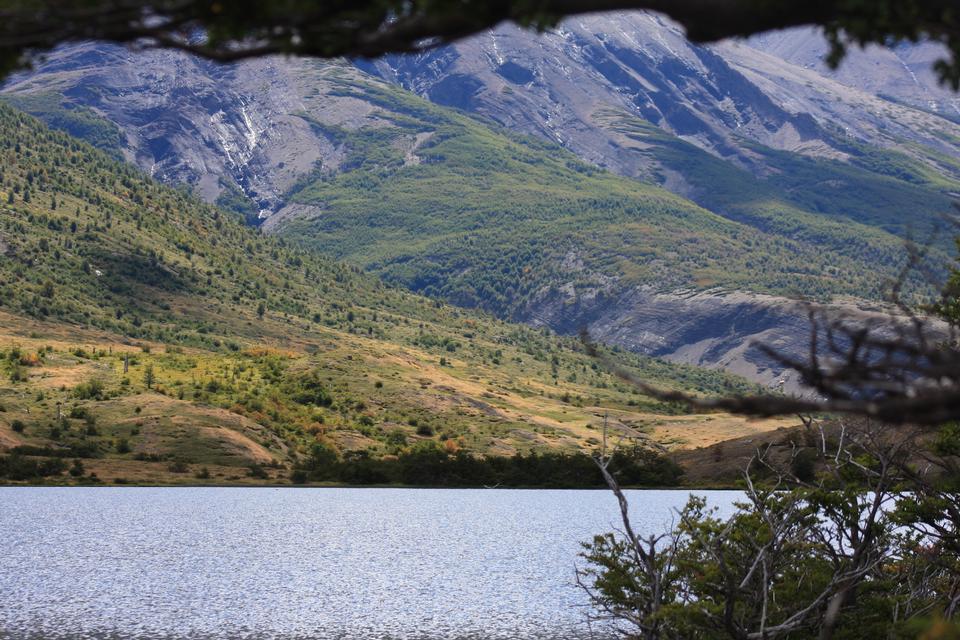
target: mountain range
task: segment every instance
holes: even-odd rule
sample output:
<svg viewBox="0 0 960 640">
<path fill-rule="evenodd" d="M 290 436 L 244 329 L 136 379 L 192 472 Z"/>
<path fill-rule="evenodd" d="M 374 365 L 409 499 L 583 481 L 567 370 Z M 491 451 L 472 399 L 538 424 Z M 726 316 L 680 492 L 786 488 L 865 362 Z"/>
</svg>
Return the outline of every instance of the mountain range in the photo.
<svg viewBox="0 0 960 640">
<path fill-rule="evenodd" d="M 416 56 L 387 57 L 376 61 L 324 61 L 269 58 L 224 67 L 172 51 L 134 52 L 111 46 L 80 43 L 54 52 L 31 72 L 10 79 L 4 90 L 9 102 L 144 169 L 162 182 L 189 185 L 201 198 L 241 213 L 264 230 L 363 268 L 408 289 L 570 334 L 585 326 L 597 337 L 636 351 L 735 371 L 766 383 L 783 379 L 784 371 L 745 345 L 754 338 L 794 351 L 803 348 L 804 313 L 789 300 L 797 296 L 861 309 L 875 305 L 905 262 L 904 237 L 928 237 L 960 188 L 960 130 L 956 97 L 937 86 L 929 67 L 939 51 L 928 44 L 853 52 L 836 73 L 822 65 L 823 37 L 813 30 L 797 30 L 704 47 L 690 44 L 677 26 L 651 13 L 593 15 L 567 21 L 551 33 L 535 34 L 509 26 Z M 930 270 L 942 274 L 948 263 L 949 238 L 940 237 L 930 250 Z M 933 294 L 933 287 L 916 277 L 907 289 L 913 300 Z"/>
</svg>

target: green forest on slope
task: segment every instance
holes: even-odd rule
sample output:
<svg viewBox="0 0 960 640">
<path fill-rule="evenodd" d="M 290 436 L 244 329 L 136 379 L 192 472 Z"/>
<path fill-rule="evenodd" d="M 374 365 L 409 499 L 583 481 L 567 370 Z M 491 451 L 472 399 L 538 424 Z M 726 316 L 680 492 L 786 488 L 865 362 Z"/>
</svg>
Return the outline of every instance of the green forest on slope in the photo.
<svg viewBox="0 0 960 640">
<path fill-rule="evenodd" d="M 314 126 L 348 153 L 346 161 L 334 171 L 320 167 L 289 194 L 292 202 L 310 206 L 309 213 L 278 217 L 271 230 L 336 257 L 346 259 L 407 288 L 508 317 L 515 316 L 538 291 L 565 283 L 582 284 L 613 277 L 623 284 L 648 284 L 661 288 L 733 288 L 822 299 L 844 294 L 877 298 L 905 260 L 902 236 L 908 224 L 901 212 L 909 203 L 917 231 L 924 231 L 949 206 L 948 181 L 917 173 L 908 160 L 890 154 L 873 157 L 889 175 L 881 176 L 864 169 L 765 152 L 784 166 L 777 176 L 760 180 L 647 125 L 614 120 L 628 135 L 655 142 L 652 159 L 690 173 L 709 211 L 663 189 L 596 169 L 553 144 L 514 134 L 474 117 L 434 105 L 401 89 L 343 74 L 338 92 L 375 104 L 390 125 L 347 130 L 313 121 Z M 937 261 L 946 265 L 942 249 L 935 249 Z M 913 292 L 930 293 L 919 283 Z"/>
<path fill-rule="evenodd" d="M 0 447 L 24 447 L 35 453 L 63 452 L 106 457 L 114 463 L 171 466 L 249 462 L 225 433 L 239 433 L 251 458 L 280 466 L 292 464 L 318 443 L 338 455 L 359 451 L 372 459 L 425 447 L 503 455 L 527 451 L 583 451 L 597 443 L 597 416 L 608 411 L 634 437 L 650 438 L 683 409 L 647 399 L 599 367 L 577 341 L 465 311 L 385 285 L 380 280 L 244 225 L 240 218 L 155 182 L 137 170 L 10 107 L 0 106 L 0 372 Z M 613 351 L 610 356 L 637 374 L 663 385 L 707 394 L 748 389 L 740 378 Z"/>
<path fill-rule="evenodd" d="M 644 153 L 661 166 L 682 175 L 694 200 L 702 206 L 760 229 L 818 245 L 828 252 L 856 257 L 870 252 L 870 242 L 881 242 L 891 234 L 902 237 L 926 238 L 942 220 L 941 216 L 952 209 L 953 194 L 960 191 L 960 162 L 941 156 L 937 157 L 941 173 L 903 152 L 873 148 L 836 135 L 832 137 L 833 144 L 850 155 L 847 162 L 806 156 L 751 144 L 758 165 L 768 166 L 767 175 L 758 177 L 710 154 L 640 119 L 622 112 L 606 111 L 597 116 L 607 127 L 646 145 Z M 934 239 L 940 250 L 948 248 L 953 240 L 948 232 Z M 851 238 L 850 228 L 868 235 L 860 238 Z M 880 259 L 879 255 L 867 255 L 865 260 Z M 928 150 L 917 150 L 926 155 L 933 154 Z"/>
</svg>

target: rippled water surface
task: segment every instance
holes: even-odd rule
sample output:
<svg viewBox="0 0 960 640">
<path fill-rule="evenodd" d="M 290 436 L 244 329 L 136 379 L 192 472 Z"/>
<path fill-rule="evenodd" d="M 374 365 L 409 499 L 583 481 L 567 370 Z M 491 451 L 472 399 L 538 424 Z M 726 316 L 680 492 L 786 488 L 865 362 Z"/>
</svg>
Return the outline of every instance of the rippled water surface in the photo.
<svg viewBox="0 0 960 640">
<path fill-rule="evenodd" d="M 583 594 L 573 585 L 579 543 L 619 525 L 615 498 L 606 491 L 531 491 L 491 490 L 139 488 L 0 488 L 0 638 L 468 638 L 550 638 L 587 636 Z M 662 530 L 687 497 L 686 491 L 629 492 L 636 529 L 649 532 Z M 737 494 L 707 491 L 711 502 L 726 507 Z"/>
</svg>

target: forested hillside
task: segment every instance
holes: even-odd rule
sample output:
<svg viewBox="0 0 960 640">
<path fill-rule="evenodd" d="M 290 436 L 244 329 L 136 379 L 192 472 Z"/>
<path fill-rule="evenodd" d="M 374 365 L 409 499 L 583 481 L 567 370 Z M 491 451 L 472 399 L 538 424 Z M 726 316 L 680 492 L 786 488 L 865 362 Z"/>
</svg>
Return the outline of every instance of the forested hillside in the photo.
<svg viewBox="0 0 960 640">
<path fill-rule="evenodd" d="M 615 282 L 617 291 L 644 284 L 664 289 L 721 287 L 827 299 L 841 293 L 876 298 L 906 257 L 900 237 L 908 226 L 927 230 L 938 213 L 949 208 L 949 199 L 935 191 L 945 182 L 902 159 L 904 176 L 885 178 L 851 167 L 757 148 L 784 169 L 768 179 L 759 179 L 638 120 L 610 113 L 611 125 L 645 145 L 652 157 L 690 177 L 692 196 L 720 213 L 712 212 L 659 188 L 595 169 L 553 144 L 511 134 L 496 126 L 434 105 L 404 91 L 343 73 L 326 78 L 338 88 L 331 92 L 377 105 L 382 123 L 351 129 L 312 122 L 346 157 L 334 171 L 322 168 L 291 191 L 288 207 L 267 220 L 267 230 L 359 264 L 413 290 L 441 296 L 457 304 L 487 309 L 505 316 L 523 316 L 534 297 L 550 287 L 594 287 Z M 911 206 L 914 216 L 909 222 L 896 214 L 897 204 Z M 897 155 L 876 157 L 894 169 Z"/>
<path fill-rule="evenodd" d="M 680 408 L 645 399 L 599 368 L 575 340 L 499 321 L 409 293 L 244 225 L 240 218 L 149 179 L 134 168 L 10 108 L 0 106 L 0 351 L 0 447 L 32 460 L 76 458 L 87 475 L 133 481 L 195 481 L 194 474 L 255 481 L 283 476 L 318 445 L 335 456 L 360 455 L 375 459 L 423 449 L 507 455 L 519 452 L 588 450 L 599 442 L 597 427 L 605 411 L 618 431 L 639 442 L 687 445 L 767 427 L 718 416 L 687 416 Z M 615 352 L 621 363 L 662 384 L 712 393 L 744 387 L 737 378 Z M 33 464 L 31 473 L 54 469 Z"/>
</svg>

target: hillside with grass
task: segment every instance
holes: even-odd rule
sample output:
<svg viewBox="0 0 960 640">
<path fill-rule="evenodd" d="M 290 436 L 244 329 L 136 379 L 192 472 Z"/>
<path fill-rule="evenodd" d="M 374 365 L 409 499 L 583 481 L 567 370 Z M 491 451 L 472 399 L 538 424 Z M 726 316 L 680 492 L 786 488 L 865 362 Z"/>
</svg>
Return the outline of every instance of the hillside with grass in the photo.
<svg viewBox="0 0 960 640">
<path fill-rule="evenodd" d="M 492 123 L 426 101 L 402 89 L 342 70 L 327 70 L 323 80 L 329 85 L 319 97 L 357 100 L 376 107 L 377 122 L 355 127 L 333 126 L 311 116 L 314 105 L 308 101 L 302 114 L 343 156 L 335 167 L 320 165 L 288 193 L 286 207 L 266 221 L 268 231 L 361 266 L 407 288 L 507 317 L 527 320 L 537 315 L 537 300 L 552 290 L 605 288 L 613 294 L 639 285 L 663 290 L 720 288 L 827 300 L 843 294 L 878 299 L 905 260 L 903 238 L 910 232 L 923 236 L 951 203 L 946 192 L 960 186 L 891 151 L 863 157 L 875 170 L 753 147 L 775 170 L 763 178 L 737 168 L 638 119 L 615 113 L 597 114 L 629 142 L 647 149 L 651 164 L 689 181 L 685 189 L 699 205 L 651 184 L 620 177 L 587 164 L 553 143 L 512 134 Z M 937 246 L 931 261 L 944 266 L 946 246 Z M 926 285 L 916 282 L 912 293 L 927 293 Z M 900 212 L 909 205 L 912 216 L 906 219 Z"/>
<path fill-rule="evenodd" d="M 59 50 L 30 73 L 19 74 L 3 88 L 3 96 L 51 124 L 138 164 L 160 182 L 185 185 L 191 192 L 288 241 L 365 269 L 389 283 L 459 305 L 568 335 L 586 328 L 594 337 L 637 353 L 734 372 L 766 386 L 794 375 L 749 344 L 778 344 L 793 358 L 806 352 L 807 314 L 794 303 L 799 298 L 870 311 L 887 296 L 908 257 L 905 238 L 935 243 L 900 291 L 907 303 L 929 303 L 950 259 L 949 232 L 932 235 L 960 188 L 956 125 L 939 117 L 841 92 L 827 81 L 797 88 L 804 100 L 770 100 L 759 86 L 706 49 L 685 43 L 681 33 L 645 19 L 622 18 L 642 33 L 667 34 L 672 45 L 643 62 L 625 48 L 583 41 L 510 39 L 515 61 L 483 71 L 498 55 L 487 37 L 472 42 L 481 49 L 458 59 L 448 47 L 423 58 L 361 64 L 271 57 L 220 67 L 174 51 L 134 55 L 120 47 L 87 42 Z M 584 66 L 556 62 L 578 51 L 593 61 Z"/>
<path fill-rule="evenodd" d="M 303 480 L 323 479 L 316 461 L 403 460 L 425 453 L 443 458 L 546 453 L 563 456 L 596 448 L 604 414 L 614 434 L 647 448 L 695 446 L 775 427 L 720 415 L 693 415 L 642 396 L 596 365 L 576 340 L 529 327 L 509 324 L 386 285 L 376 278 L 244 225 L 242 219 L 161 184 L 85 143 L 50 130 L 31 117 L 4 106 L 0 110 L 0 454 L 7 479 L 58 482 L 289 482 L 299 468 Z M 662 385 L 709 394 L 747 388 L 739 378 L 611 350 L 611 356 L 637 374 Z"/>
</svg>

